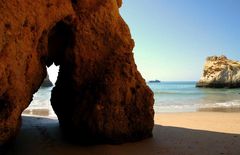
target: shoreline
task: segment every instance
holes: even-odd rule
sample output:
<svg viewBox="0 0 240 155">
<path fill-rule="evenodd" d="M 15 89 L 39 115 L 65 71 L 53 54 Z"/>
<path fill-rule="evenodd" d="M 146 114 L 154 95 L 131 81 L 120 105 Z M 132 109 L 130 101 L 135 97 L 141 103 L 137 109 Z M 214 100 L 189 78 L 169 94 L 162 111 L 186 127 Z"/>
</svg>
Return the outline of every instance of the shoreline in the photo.
<svg viewBox="0 0 240 155">
<path fill-rule="evenodd" d="M 62 155 L 67 154 L 72 155 L 79 154 L 88 155 L 92 154 L 107 155 L 134 155 L 132 154 L 145 155 L 147 154 L 152 155 L 160 154 L 169 155 L 177 155 L 179 154 L 188 155 L 192 154 L 197 155 L 215 155 L 224 154 L 239 155 L 240 151 L 240 113 L 207 112 L 183 112 L 179 113 L 161 113 L 155 115 L 155 125 L 153 131 L 153 137 L 148 139 L 133 143 L 129 143 L 118 145 L 110 145 L 106 144 L 90 146 L 82 146 L 70 144 L 62 140 L 57 118 L 55 117 L 43 117 L 24 115 L 22 120 L 22 128 L 13 146 L 8 150 L 4 152 L 6 155 L 15 154 L 21 155 L 36 154 Z"/>
<path fill-rule="evenodd" d="M 155 124 L 157 124 L 167 126 L 180 127 L 199 130 L 210 131 L 224 133 L 236 134 L 240 134 L 240 113 L 238 112 L 211 112 L 199 111 L 197 112 L 188 112 L 168 113 L 159 113 L 155 114 Z"/>
</svg>

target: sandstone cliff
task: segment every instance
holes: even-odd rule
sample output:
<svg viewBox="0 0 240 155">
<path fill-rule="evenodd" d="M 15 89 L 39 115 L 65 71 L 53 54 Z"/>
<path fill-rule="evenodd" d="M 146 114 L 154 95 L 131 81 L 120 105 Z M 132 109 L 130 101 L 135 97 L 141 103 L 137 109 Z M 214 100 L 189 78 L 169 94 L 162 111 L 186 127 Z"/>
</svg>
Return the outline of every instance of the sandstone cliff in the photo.
<svg viewBox="0 0 240 155">
<path fill-rule="evenodd" d="M 103 142 L 124 142 L 137 140 L 151 136 L 152 130 L 154 124 L 153 119 L 153 94 L 138 71 L 134 61 L 132 50 L 134 46 L 134 42 L 131 37 L 129 29 L 119 13 L 119 8 L 122 4 L 122 0 L 26 0 L 22 1 L 18 0 L 1 0 L 0 5 L 0 144 L 8 141 L 15 137 L 20 128 L 22 111 L 27 108 L 32 99 L 34 93 L 38 90 L 46 75 L 46 65 L 49 66 L 53 63 L 60 66 L 59 74 L 55 87 L 52 92 L 51 104 L 58 117 L 60 125 L 64 134 L 76 141 Z"/>
<path fill-rule="evenodd" d="M 202 76 L 200 80 L 197 84 L 197 87 L 205 87 L 222 88 L 226 87 L 229 88 L 233 88 L 240 87 L 240 62 L 227 59 L 228 58 L 224 56 L 216 57 L 218 56 L 213 56 L 207 58 L 204 68 L 204 71 Z"/>
</svg>

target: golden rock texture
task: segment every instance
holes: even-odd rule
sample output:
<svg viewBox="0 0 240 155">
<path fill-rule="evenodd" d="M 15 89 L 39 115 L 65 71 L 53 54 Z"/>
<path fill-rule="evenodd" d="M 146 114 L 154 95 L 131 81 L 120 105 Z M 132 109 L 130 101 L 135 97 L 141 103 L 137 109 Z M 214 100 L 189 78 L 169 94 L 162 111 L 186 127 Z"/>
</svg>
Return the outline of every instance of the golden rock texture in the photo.
<svg viewBox="0 0 240 155">
<path fill-rule="evenodd" d="M 212 56 L 207 58 L 205 63 L 204 68 L 203 74 L 201 78 L 197 84 L 197 87 L 202 87 L 221 88 L 240 88 L 240 62 L 231 60 L 227 58 L 228 57 L 221 55 L 223 56 L 216 57 L 218 56 Z"/>
<path fill-rule="evenodd" d="M 153 119 L 153 95 L 138 71 L 134 61 L 132 50 L 134 46 L 134 42 L 131 38 L 130 32 L 127 26 L 119 14 L 119 8 L 122 4 L 122 0 L 33 0 L 2 0 L 0 3 L 0 144 L 5 143 L 15 137 L 20 127 L 21 121 L 21 113 L 30 104 L 33 94 L 38 90 L 46 75 L 46 66 L 50 66 L 53 63 L 60 65 L 60 69 L 57 81 L 52 93 L 51 101 L 53 108 L 57 115 L 64 135 L 69 138 L 79 142 L 106 142 L 115 143 L 138 140 L 151 136 L 152 130 L 154 124 Z"/>
</svg>

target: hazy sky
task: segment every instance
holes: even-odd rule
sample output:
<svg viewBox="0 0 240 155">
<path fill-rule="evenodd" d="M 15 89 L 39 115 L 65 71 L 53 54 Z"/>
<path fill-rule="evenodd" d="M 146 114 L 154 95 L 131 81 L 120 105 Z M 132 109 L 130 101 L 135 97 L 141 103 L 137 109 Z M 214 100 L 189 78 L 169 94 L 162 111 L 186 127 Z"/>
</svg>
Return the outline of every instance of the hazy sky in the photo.
<svg viewBox="0 0 240 155">
<path fill-rule="evenodd" d="M 240 0 L 123 0 L 123 5 L 121 9 L 121 14 L 129 26 L 136 45 L 134 51 L 135 60 L 138 68 L 146 80 L 154 79 L 167 80 L 198 80 L 201 75 L 204 62 L 206 57 L 212 55 L 221 55 L 223 54 L 232 59 L 240 60 Z"/>
</svg>

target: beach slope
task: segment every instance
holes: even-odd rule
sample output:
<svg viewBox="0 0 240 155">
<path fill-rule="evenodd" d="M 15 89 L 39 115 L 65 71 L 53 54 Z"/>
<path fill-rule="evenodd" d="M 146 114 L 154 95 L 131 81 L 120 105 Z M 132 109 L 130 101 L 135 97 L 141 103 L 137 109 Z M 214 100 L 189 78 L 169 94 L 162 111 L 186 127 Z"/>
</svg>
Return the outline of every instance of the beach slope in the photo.
<svg viewBox="0 0 240 155">
<path fill-rule="evenodd" d="M 68 143 L 62 140 L 58 125 L 58 120 L 56 119 L 37 117 L 23 116 L 23 123 L 21 131 L 17 138 L 15 143 L 8 148 L 1 148 L 0 154 L 15 155 L 13 154 L 24 155 L 32 154 L 59 155 L 65 155 L 63 154 L 76 155 L 80 154 L 85 155 L 91 155 L 95 154 L 102 155 L 132 155 L 136 154 L 141 155 L 154 155 L 158 154 L 171 155 L 219 155 L 223 154 L 228 155 L 240 155 L 240 113 L 228 113 L 206 112 L 195 112 L 193 113 L 176 113 L 156 114 L 155 119 L 155 126 L 153 132 L 153 138 L 134 143 L 130 143 L 119 145 L 105 145 L 85 146 L 81 146 Z"/>
</svg>

